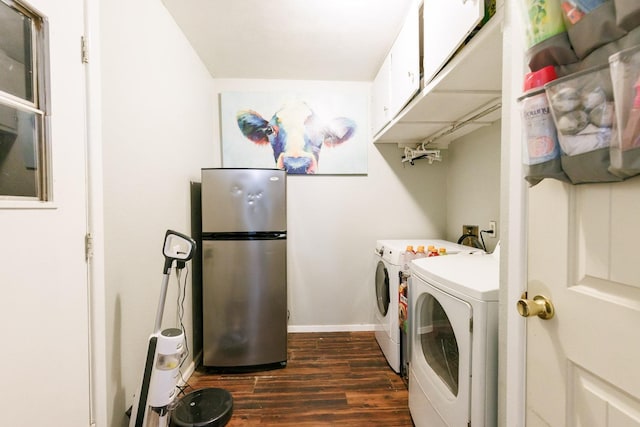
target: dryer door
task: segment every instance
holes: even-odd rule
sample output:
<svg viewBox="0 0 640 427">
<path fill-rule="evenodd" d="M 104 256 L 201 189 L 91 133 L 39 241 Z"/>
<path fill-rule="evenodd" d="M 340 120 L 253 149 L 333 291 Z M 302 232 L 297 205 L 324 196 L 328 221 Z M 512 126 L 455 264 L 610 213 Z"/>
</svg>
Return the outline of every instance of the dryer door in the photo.
<svg viewBox="0 0 640 427">
<path fill-rule="evenodd" d="M 447 425 L 466 425 L 469 420 L 471 364 L 471 329 L 472 309 L 471 305 L 418 279 L 415 289 L 418 293 L 416 297 L 413 337 L 413 347 L 412 366 L 417 378 L 432 404 Z"/>
<path fill-rule="evenodd" d="M 390 284 L 388 271 L 383 261 L 378 261 L 375 277 L 375 286 L 377 306 L 379 312 L 382 317 L 385 317 L 388 311 L 390 302 Z"/>
</svg>

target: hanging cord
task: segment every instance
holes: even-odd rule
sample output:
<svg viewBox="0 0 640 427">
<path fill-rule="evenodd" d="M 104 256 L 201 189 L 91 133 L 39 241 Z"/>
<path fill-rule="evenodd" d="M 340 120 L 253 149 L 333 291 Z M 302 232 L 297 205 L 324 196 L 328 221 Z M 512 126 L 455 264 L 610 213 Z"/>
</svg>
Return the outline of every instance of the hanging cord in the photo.
<svg viewBox="0 0 640 427">
<path fill-rule="evenodd" d="M 180 363 L 179 369 L 179 373 L 181 381 L 184 385 L 182 386 L 178 386 L 179 394 L 185 394 L 185 390 L 191 386 L 185 381 L 182 370 L 183 365 L 185 361 L 190 353 L 189 349 L 187 336 L 183 321 L 184 313 L 184 304 L 186 296 L 186 286 L 189 270 L 185 263 L 178 263 L 176 269 L 176 273 L 178 284 L 178 288 L 177 309 L 179 325 L 184 337 L 185 353 Z M 181 281 L 182 271 L 186 266 L 186 272 L 184 276 L 184 280 Z"/>
<path fill-rule="evenodd" d="M 464 234 L 458 239 L 457 243 L 460 244 L 465 245 L 486 251 L 486 247 L 484 245 L 484 240 L 480 241 L 476 235 L 474 234 Z M 466 239 L 467 240 L 469 241 L 465 243 Z"/>
<path fill-rule="evenodd" d="M 488 230 L 481 230 L 479 234 L 485 251 L 486 253 L 487 249 L 484 241 L 483 234 L 484 233 L 492 235 L 494 234 L 494 231 L 490 229 Z"/>
<path fill-rule="evenodd" d="M 465 244 L 465 240 L 469 239 L 469 246 L 475 247 L 479 249 L 483 249 L 486 253 L 487 249 L 483 235 L 484 233 L 492 235 L 494 234 L 494 230 L 488 229 L 490 230 L 480 230 L 479 237 L 473 234 L 464 234 L 458 239 L 457 244 Z"/>
</svg>

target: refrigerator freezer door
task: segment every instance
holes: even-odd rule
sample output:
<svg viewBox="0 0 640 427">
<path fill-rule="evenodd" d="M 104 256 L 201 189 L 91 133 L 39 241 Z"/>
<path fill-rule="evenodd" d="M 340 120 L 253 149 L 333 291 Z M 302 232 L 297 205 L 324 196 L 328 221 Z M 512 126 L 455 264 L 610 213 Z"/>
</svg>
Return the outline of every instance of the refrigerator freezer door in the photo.
<svg viewBox="0 0 640 427">
<path fill-rule="evenodd" d="M 281 231 L 286 231 L 286 174 L 283 170 L 271 169 L 202 169 L 202 233 Z"/>
<path fill-rule="evenodd" d="M 286 240 L 203 240 L 203 365 L 215 367 L 241 367 L 286 362 L 287 358 L 287 297 L 286 274 Z"/>
</svg>

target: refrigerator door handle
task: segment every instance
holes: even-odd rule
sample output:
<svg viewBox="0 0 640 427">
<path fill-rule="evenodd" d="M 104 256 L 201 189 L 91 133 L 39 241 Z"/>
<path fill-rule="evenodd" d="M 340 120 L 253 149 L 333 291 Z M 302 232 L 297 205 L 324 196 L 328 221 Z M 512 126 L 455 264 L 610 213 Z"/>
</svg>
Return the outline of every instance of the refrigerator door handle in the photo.
<svg viewBox="0 0 640 427">
<path fill-rule="evenodd" d="M 287 236 L 286 232 L 222 232 L 224 233 L 216 232 L 202 232 L 202 240 L 284 240 Z"/>
</svg>

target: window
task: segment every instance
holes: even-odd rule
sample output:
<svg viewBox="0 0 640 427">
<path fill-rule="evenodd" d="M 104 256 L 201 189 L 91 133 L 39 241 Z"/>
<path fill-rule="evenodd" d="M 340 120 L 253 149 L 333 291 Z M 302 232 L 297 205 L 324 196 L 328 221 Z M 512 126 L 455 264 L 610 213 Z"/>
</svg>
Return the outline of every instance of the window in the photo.
<svg viewBox="0 0 640 427">
<path fill-rule="evenodd" d="M 12 0 L 0 0 L 0 200 L 26 200 L 47 201 L 51 199 L 51 188 L 49 150 L 49 135 L 47 129 L 49 111 L 47 80 L 48 62 L 46 20 L 22 3 Z"/>
</svg>

